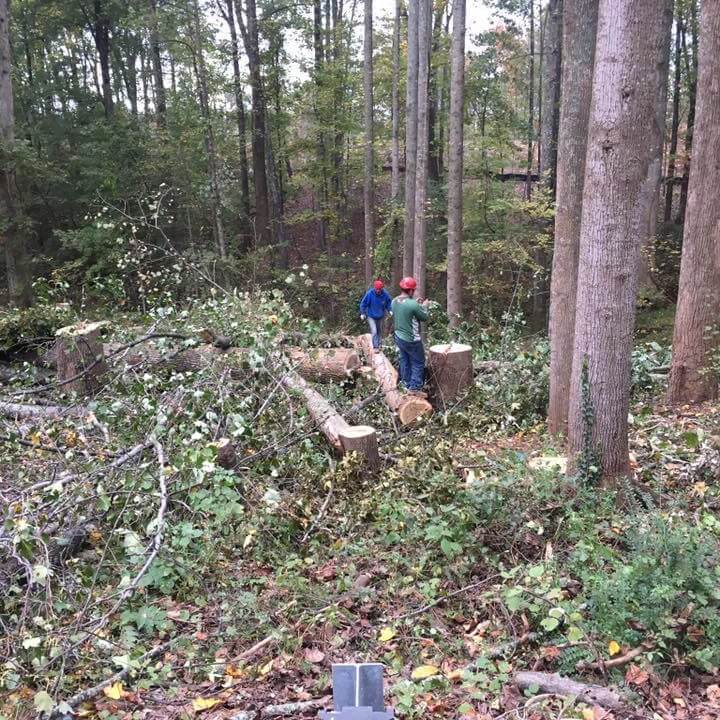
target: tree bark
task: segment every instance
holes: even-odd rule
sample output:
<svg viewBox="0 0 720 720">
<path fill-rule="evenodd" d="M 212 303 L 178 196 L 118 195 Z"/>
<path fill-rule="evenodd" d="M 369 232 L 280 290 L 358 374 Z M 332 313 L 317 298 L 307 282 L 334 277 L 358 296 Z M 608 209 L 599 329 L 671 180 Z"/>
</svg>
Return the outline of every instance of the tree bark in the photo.
<svg viewBox="0 0 720 720">
<path fill-rule="evenodd" d="M 465 20 L 466 0 L 454 0 L 451 57 L 451 72 L 448 165 L 447 294 L 447 311 L 450 327 L 457 327 L 462 317 L 462 248 L 463 226 L 463 165 L 464 131 L 464 83 L 465 49 Z"/>
<path fill-rule="evenodd" d="M 589 114 L 592 88 L 598 5 L 598 0 L 564 0 L 563 33 L 562 92 L 560 110 L 554 246 L 551 278 L 549 331 L 551 344 L 550 377 L 550 393 L 548 415 L 548 427 L 552 434 L 565 433 L 567 427 L 576 307 L 577 272 Z"/>
<path fill-rule="evenodd" d="M 419 0 L 418 29 L 417 148 L 415 187 L 413 261 L 413 275 L 417 282 L 417 297 L 425 298 L 426 264 L 427 205 L 429 147 L 429 113 L 429 74 L 431 31 L 431 0 Z"/>
<path fill-rule="evenodd" d="M 698 402 L 716 398 L 718 391 L 717 377 L 712 367 L 712 353 L 718 346 L 718 319 L 720 315 L 720 200 L 716 191 L 720 185 L 720 158 L 717 151 L 720 146 L 720 0 L 703 0 L 701 5 L 698 80 L 697 93 L 698 97 L 694 139 L 700 151 L 693 160 L 692 172 L 689 179 L 688 203 L 684 229 L 678 300 L 674 328 L 672 365 L 670 373 L 668 397 L 671 402 Z"/>
<path fill-rule="evenodd" d="M 166 111 L 167 105 L 163 74 L 162 61 L 157 4 L 157 0 L 149 0 L 150 8 L 150 45 L 152 60 L 155 89 L 155 108 L 158 127 L 165 127 L 166 123 Z"/>
<path fill-rule="evenodd" d="M 532 169 L 534 153 L 533 147 L 534 137 L 534 124 L 535 120 L 534 113 L 535 85 L 535 0 L 530 0 L 529 7 L 529 69 L 528 92 L 528 113 L 527 136 L 527 171 L 525 189 L 525 199 L 530 200 L 532 189 Z"/>
<path fill-rule="evenodd" d="M 694 129 L 696 110 L 698 68 L 698 35 L 699 29 L 697 23 L 697 0 L 690 0 L 690 21 L 688 26 L 691 34 L 691 41 L 692 55 L 689 61 L 686 42 L 684 42 L 684 52 L 686 68 L 686 73 L 688 77 L 688 114 L 684 146 L 684 152 L 685 158 L 683 176 L 681 185 L 679 207 L 676 222 L 684 225 L 687 205 L 689 181 L 692 153 Z M 685 41 L 686 33 L 682 34 Z"/>
<path fill-rule="evenodd" d="M 12 75 L 12 59 L 10 35 L 10 0 L 0 0 L 0 142 L 4 151 L 0 153 L 0 240 L 4 246 L 4 250 L 9 303 L 14 306 L 26 306 L 30 304 L 30 282 L 27 265 L 27 251 L 24 237 L 17 221 L 18 212 L 14 162 L 11 156 L 6 157 L 4 152 L 12 152 L 15 141 L 14 109 Z"/>
<path fill-rule="evenodd" d="M 547 673 L 526 671 L 515 674 L 514 682 L 521 691 L 533 687 L 538 688 L 538 692 L 572 697 L 592 705 L 596 704 L 611 709 L 620 709 L 624 705 L 621 696 L 617 693 L 603 686 L 583 684 L 568 678 L 563 677 L 556 673 Z"/>
<path fill-rule="evenodd" d="M 427 0 L 408 0 L 407 78 L 406 83 L 406 122 L 405 145 L 405 203 L 403 245 L 403 275 L 410 276 L 414 270 L 414 236 L 416 180 L 417 173 L 418 131 L 418 87 L 419 57 L 418 52 L 419 30 L 419 6 Z"/>
<path fill-rule="evenodd" d="M 374 183 L 373 179 L 374 165 L 373 140 L 374 136 L 373 85 L 373 45 L 372 0 L 364 0 L 365 6 L 364 29 L 364 68 L 363 72 L 364 90 L 365 159 L 364 176 L 364 234 L 365 254 L 364 263 L 365 285 L 369 286 L 373 279 L 374 227 Z"/>
<path fill-rule="evenodd" d="M 91 27 L 93 37 L 98 55 L 101 70 L 102 86 L 102 99 L 106 118 L 110 118 L 114 111 L 114 103 L 112 93 L 112 85 L 110 69 L 110 50 L 111 46 L 110 33 L 110 21 L 102 0 L 94 0 L 93 7 L 94 12 Z"/>
<path fill-rule="evenodd" d="M 436 59 L 441 62 L 443 71 L 446 63 L 444 58 L 440 59 L 440 52 L 443 29 L 443 18 L 446 8 L 445 1 L 431 5 L 431 11 L 434 6 L 434 16 L 431 20 L 431 39 L 428 94 L 428 131 L 429 135 L 428 152 L 428 176 L 434 183 L 438 183 L 441 177 L 440 158 L 440 152 L 441 134 L 438 126 L 442 123 L 442 116 L 440 112 L 440 100 L 442 89 L 442 78 L 438 84 L 439 69 L 432 59 Z"/>
<path fill-rule="evenodd" d="M 247 0 L 246 5 L 247 24 L 242 18 L 242 0 L 235 0 L 236 13 L 244 43 L 250 72 L 250 81 L 252 97 L 252 156 L 255 205 L 255 232 L 258 245 L 262 247 L 270 246 L 272 240 L 268 183 L 266 165 L 266 110 L 261 71 L 256 6 L 255 0 Z"/>
<path fill-rule="evenodd" d="M 664 108 L 661 113 L 657 100 L 666 85 L 673 0 L 600 0 L 592 100 L 588 133 L 578 274 L 577 306 L 570 401 L 569 434 L 571 456 L 576 459 L 583 450 L 590 450 L 600 458 L 602 476 L 607 479 L 629 473 L 627 424 L 630 388 L 630 368 L 641 245 L 648 232 L 647 202 L 658 192 L 660 158 L 657 151 L 664 134 Z M 582 407 L 581 378 L 585 362 L 588 369 L 589 395 L 594 417 L 591 448 L 583 448 L 587 407 Z"/>
<path fill-rule="evenodd" d="M 394 207 L 400 202 L 400 151 L 399 147 L 400 111 L 399 89 L 400 85 L 400 36 L 401 0 L 395 0 L 395 14 L 393 30 L 392 63 L 392 91 L 391 110 L 392 114 L 391 147 L 391 196 Z M 396 287 L 402 275 L 402 248 L 400 247 L 401 235 L 400 219 L 397 215 L 397 208 L 393 207 L 393 214 L 391 271 L 393 287 Z"/>
<path fill-rule="evenodd" d="M 448 406 L 459 394 L 470 387 L 473 381 L 472 346 L 458 343 L 432 345 L 429 350 L 429 359 L 430 379 L 433 390 L 433 398 L 444 407 Z M 456 0 L 456 8 L 458 3 L 463 0 Z"/>
<path fill-rule="evenodd" d="M 321 348 L 306 350 L 298 348 L 288 348 L 286 352 L 293 363 L 297 366 L 297 370 L 303 378 L 310 381 L 327 382 L 337 381 L 341 382 L 348 379 L 360 368 L 361 364 L 358 354 L 355 350 L 346 348 Z"/>
<path fill-rule="evenodd" d="M 57 379 L 63 391 L 85 395 L 93 393 L 100 388 L 102 377 L 107 369 L 104 359 L 104 355 L 101 332 L 106 323 L 96 321 L 96 323 L 73 325 L 58 330 L 56 334 L 55 355 L 57 370 Z"/>
<path fill-rule="evenodd" d="M 682 16 L 678 10 L 676 19 L 674 65 L 673 92 L 671 131 L 668 166 L 665 183 L 664 223 L 669 223 L 672 218 L 672 212 L 674 192 L 674 182 L 678 144 L 679 113 L 680 107 L 681 62 L 682 36 Z"/>
<path fill-rule="evenodd" d="M 319 245 L 321 252 L 326 252 L 328 248 L 328 225 L 326 216 L 328 196 L 327 159 L 326 138 L 323 129 L 321 105 L 324 109 L 323 96 L 323 70 L 325 63 L 325 52 L 323 40 L 323 21 L 321 0 L 314 0 L 313 5 L 314 10 L 313 21 L 314 67 L 315 97 L 314 113 L 315 112 L 317 158 L 320 170 L 319 214 L 318 223 Z"/>
<path fill-rule="evenodd" d="M 557 150 L 560 115 L 562 64 L 563 4 L 563 0 L 550 0 L 547 10 L 547 21 L 544 39 L 544 52 L 542 78 L 543 110 L 541 125 L 540 174 L 544 176 L 542 180 L 555 198 L 557 166 Z"/>
</svg>

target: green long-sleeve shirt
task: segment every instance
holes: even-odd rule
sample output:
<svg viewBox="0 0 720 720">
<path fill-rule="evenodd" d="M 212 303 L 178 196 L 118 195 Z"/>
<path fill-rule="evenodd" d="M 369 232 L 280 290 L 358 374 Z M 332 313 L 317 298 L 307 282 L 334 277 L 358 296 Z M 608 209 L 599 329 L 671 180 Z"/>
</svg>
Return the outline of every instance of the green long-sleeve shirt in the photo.
<svg viewBox="0 0 720 720">
<path fill-rule="evenodd" d="M 421 341 L 420 323 L 428 320 L 428 313 L 421 304 L 407 295 L 401 294 L 392 301 L 392 309 L 396 336 L 407 342 Z"/>
</svg>

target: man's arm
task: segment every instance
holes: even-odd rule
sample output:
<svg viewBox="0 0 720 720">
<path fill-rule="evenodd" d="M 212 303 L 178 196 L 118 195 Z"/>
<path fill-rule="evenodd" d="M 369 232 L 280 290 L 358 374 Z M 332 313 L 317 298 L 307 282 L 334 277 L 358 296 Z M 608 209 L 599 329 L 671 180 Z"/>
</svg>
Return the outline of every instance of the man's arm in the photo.
<svg viewBox="0 0 720 720">
<path fill-rule="evenodd" d="M 369 303 L 368 293 L 366 292 L 363 296 L 360 303 L 359 307 L 361 315 L 367 315 Z"/>
<path fill-rule="evenodd" d="M 423 322 L 427 321 L 429 318 L 429 314 L 425 307 L 421 304 L 416 301 L 416 306 L 414 309 L 415 314 L 418 319 Z"/>
</svg>

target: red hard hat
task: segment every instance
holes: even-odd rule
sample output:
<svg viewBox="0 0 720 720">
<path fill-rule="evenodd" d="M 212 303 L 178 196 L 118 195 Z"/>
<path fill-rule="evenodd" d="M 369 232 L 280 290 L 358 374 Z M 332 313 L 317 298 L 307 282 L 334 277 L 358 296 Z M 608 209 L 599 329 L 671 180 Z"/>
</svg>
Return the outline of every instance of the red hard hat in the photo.
<svg viewBox="0 0 720 720">
<path fill-rule="evenodd" d="M 384 287 L 384 282 L 380 279 L 378 279 L 373 282 L 374 289 L 379 291 L 383 289 Z"/>
<path fill-rule="evenodd" d="M 416 280 L 412 277 L 407 276 L 400 280 L 399 287 L 403 290 L 413 290 L 417 288 L 417 284 Z"/>
</svg>

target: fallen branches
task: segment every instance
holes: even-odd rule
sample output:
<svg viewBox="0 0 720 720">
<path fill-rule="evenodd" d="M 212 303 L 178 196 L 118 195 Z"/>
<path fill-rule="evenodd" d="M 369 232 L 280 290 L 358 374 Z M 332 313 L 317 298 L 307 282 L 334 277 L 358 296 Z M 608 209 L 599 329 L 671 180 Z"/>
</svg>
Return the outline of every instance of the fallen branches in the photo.
<svg viewBox="0 0 720 720">
<path fill-rule="evenodd" d="M 623 706 L 623 701 L 619 694 L 603 686 L 580 683 L 555 673 L 548 673 L 527 671 L 517 673 L 514 678 L 514 682 L 521 691 L 532 687 L 540 692 L 576 698 L 581 701 L 602 706 L 611 709 L 617 709 Z"/>
<path fill-rule="evenodd" d="M 287 717 L 301 713 L 318 709 L 324 707 L 327 702 L 325 698 L 321 699 L 274 705 L 269 705 L 258 710 L 242 711 L 231 716 L 231 720 L 255 720 L 267 718 Z"/>
<path fill-rule="evenodd" d="M 608 668 L 619 667 L 629 663 L 637 657 L 653 647 L 652 643 L 648 642 L 634 648 L 623 654 L 606 660 L 602 660 L 595 662 L 580 661 L 576 666 L 577 671 L 592 670 L 598 670 L 603 671 Z"/>
</svg>

